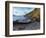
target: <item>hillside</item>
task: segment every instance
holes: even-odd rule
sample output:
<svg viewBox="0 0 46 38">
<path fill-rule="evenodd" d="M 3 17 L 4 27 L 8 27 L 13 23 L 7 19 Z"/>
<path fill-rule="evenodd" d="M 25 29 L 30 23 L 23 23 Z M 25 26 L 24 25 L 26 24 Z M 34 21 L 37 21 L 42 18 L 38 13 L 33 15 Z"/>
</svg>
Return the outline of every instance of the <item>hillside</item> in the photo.
<svg viewBox="0 0 46 38">
<path fill-rule="evenodd" d="M 32 20 L 35 20 L 40 21 L 40 8 L 35 8 L 34 11 L 31 11 L 33 12 L 25 15 L 28 16 L 32 18 Z"/>
</svg>

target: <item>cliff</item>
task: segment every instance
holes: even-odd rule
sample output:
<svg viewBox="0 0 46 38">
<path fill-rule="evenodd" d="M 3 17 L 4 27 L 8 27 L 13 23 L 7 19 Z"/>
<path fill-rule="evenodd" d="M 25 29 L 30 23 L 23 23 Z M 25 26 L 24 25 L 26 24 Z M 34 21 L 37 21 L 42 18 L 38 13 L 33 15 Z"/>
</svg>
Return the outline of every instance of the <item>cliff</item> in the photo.
<svg viewBox="0 0 46 38">
<path fill-rule="evenodd" d="M 32 20 L 36 21 L 34 20 L 40 21 L 40 8 L 35 8 L 34 11 L 31 11 L 33 12 L 25 15 L 28 16 L 32 18 Z"/>
</svg>

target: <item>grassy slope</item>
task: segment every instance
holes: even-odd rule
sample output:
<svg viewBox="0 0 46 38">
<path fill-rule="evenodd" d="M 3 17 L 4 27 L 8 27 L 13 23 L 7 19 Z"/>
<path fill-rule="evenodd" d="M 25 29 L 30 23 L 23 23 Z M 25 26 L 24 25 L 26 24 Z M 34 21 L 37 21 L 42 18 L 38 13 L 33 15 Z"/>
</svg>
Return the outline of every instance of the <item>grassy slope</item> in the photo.
<svg viewBox="0 0 46 38">
<path fill-rule="evenodd" d="M 35 19 L 39 20 L 40 16 L 40 8 L 35 8 L 34 11 L 31 12 L 33 13 L 25 14 L 30 17 L 34 20 L 37 20 Z"/>
</svg>

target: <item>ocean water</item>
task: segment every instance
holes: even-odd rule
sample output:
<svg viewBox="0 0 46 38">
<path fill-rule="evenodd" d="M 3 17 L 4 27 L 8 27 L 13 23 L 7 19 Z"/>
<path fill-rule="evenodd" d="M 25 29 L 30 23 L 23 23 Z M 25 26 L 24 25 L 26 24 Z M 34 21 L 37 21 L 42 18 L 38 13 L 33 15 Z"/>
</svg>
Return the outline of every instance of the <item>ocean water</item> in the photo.
<svg viewBox="0 0 46 38">
<path fill-rule="evenodd" d="M 13 16 L 13 21 L 20 20 L 25 20 L 29 17 L 25 16 Z"/>
</svg>

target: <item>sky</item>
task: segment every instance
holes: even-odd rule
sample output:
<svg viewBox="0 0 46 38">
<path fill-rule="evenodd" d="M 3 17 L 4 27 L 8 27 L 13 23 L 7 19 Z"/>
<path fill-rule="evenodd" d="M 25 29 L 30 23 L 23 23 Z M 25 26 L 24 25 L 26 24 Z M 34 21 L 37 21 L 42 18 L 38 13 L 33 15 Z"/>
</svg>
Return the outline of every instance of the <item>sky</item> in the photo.
<svg viewBox="0 0 46 38">
<path fill-rule="evenodd" d="M 24 15 L 32 11 L 34 8 L 24 7 L 14 7 L 13 10 L 13 15 L 20 16 Z"/>
<path fill-rule="evenodd" d="M 13 13 L 14 17 L 13 15 L 13 21 L 19 20 L 22 19 L 23 20 L 27 18 L 25 17 L 24 16 L 24 15 L 32 11 L 34 8 L 24 7 L 14 7 L 13 9 Z"/>
</svg>

